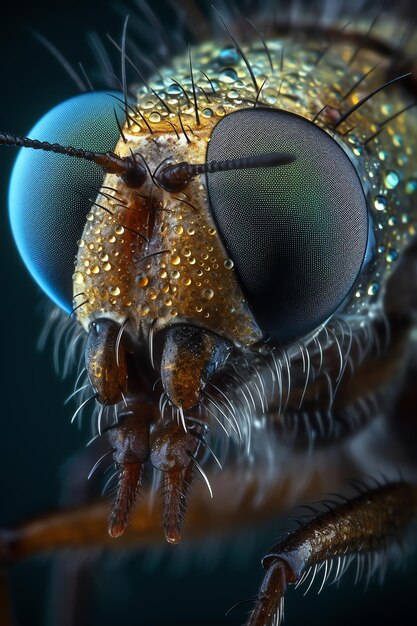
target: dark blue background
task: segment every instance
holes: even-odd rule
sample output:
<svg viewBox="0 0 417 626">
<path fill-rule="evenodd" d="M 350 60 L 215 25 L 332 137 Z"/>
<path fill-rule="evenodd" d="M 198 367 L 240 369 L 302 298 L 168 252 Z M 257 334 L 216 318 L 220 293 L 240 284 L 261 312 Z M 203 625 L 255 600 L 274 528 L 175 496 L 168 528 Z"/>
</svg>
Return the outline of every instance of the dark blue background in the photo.
<svg viewBox="0 0 417 626">
<path fill-rule="evenodd" d="M 20 261 L 11 239 L 6 212 L 7 185 L 14 154 L 13 149 L 0 148 L 0 202 L 1 332 L 0 505 L 0 522 L 2 526 L 14 523 L 53 506 L 59 499 L 63 462 L 82 448 L 88 436 L 88 428 L 83 434 L 70 425 L 71 407 L 63 407 L 63 401 L 71 388 L 71 381 L 60 381 L 54 372 L 50 344 L 44 353 L 37 353 L 35 347 L 43 325 L 43 298 Z M 258 549 L 250 553 L 244 565 L 228 550 L 210 572 L 196 557 L 183 573 L 178 573 L 174 557 L 163 561 L 150 573 L 139 567 L 140 558 L 97 560 L 89 574 L 96 582 L 93 592 L 86 586 L 87 594 L 101 595 L 100 610 L 96 610 L 88 626 L 118 624 L 155 626 L 233 624 L 242 624 L 246 608 L 238 610 L 231 617 L 222 621 L 222 615 L 232 604 L 253 595 L 260 579 L 259 555 L 272 542 L 275 532 L 271 527 L 265 536 L 259 529 Z M 76 90 L 61 67 L 30 33 L 31 28 L 38 30 L 52 41 L 75 64 L 80 60 L 93 62 L 83 34 L 88 30 L 109 31 L 119 38 L 123 20 L 110 5 L 96 0 L 87 2 L 62 0 L 54 3 L 11 2 L 1 13 L 0 46 L 0 128 L 23 135 L 44 112 L 62 100 L 75 94 Z M 300 592 L 291 593 L 287 603 L 287 623 L 308 625 L 400 623 L 414 625 L 417 608 L 416 592 L 417 568 L 411 565 L 405 572 L 389 574 L 383 590 L 373 585 L 365 597 L 361 584 L 354 589 L 348 580 L 339 588 L 326 588 L 318 598 L 314 595 L 303 598 Z M 51 573 L 51 559 L 45 557 L 18 565 L 14 571 L 15 601 L 19 626 L 38 626 L 46 624 L 46 591 Z"/>
</svg>

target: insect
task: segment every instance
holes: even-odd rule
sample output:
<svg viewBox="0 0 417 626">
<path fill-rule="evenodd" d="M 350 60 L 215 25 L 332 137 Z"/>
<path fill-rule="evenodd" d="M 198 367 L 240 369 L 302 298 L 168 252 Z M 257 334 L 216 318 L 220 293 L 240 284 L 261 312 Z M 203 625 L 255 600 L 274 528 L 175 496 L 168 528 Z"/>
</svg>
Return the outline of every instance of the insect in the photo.
<svg viewBox="0 0 417 626">
<path fill-rule="evenodd" d="M 383 554 L 412 526 L 414 467 L 400 432 L 399 407 L 414 407 L 414 399 L 394 392 L 402 387 L 413 308 L 412 253 L 402 252 L 414 237 L 413 196 L 415 192 L 413 82 L 407 50 L 412 50 L 413 34 L 376 11 L 360 13 L 365 25 L 351 25 L 342 4 L 330 27 L 293 8 L 283 9 L 269 34 L 260 12 L 259 23 L 229 19 L 214 9 L 221 42 L 183 52 L 173 71 L 140 88 L 135 102 L 126 95 L 125 67 L 139 71 L 128 50 L 128 21 L 124 22 L 122 38 L 111 44 L 122 53 L 121 87 L 112 94 L 88 94 L 47 115 L 46 126 L 66 120 L 65 132 L 78 131 L 86 110 L 102 118 L 100 132 L 72 157 L 72 164 L 92 159 L 107 173 L 103 186 L 89 175 L 83 198 L 91 210 L 82 214 L 75 273 L 71 249 L 65 267 L 63 246 L 44 246 L 42 258 L 35 257 L 26 237 L 51 226 L 50 215 L 26 212 L 31 200 L 26 181 L 36 166 L 33 143 L 2 133 L 2 143 L 26 145 L 10 187 L 15 236 L 39 281 L 64 310 L 74 294 L 74 340 L 86 344 L 86 374 L 81 368 L 76 385 L 77 419 L 85 403 L 97 401 L 93 450 L 108 439 L 118 473 L 108 528 L 119 544 L 157 539 L 160 518 L 168 543 L 179 543 L 187 500 L 192 503 L 185 529 L 191 536 L 255 521 L 341 488 L 352 475 L 358 479 L 346 502 L 343 495 L 300 516 L 301 528 L 265 554 L 266 582 L 250 613 L 249 624 L 270 624 L 282 619 L 282 598 L 286 585 L 313 581 L 320 570 L 323 582 L 337 580 L 350 565 L 358 574 L 390 564 Z M 62 526 L 74 535 L 64 545 L 105 543 L 107 505 L 80 511 L 88 516 L 97 511 L 100 532 L 90 516 Z M 44 207 L 57 201 L 46 187 L 50 180 L 59 182 L 68 171 L 55 153 L 66 150 L 43 144 L 37 176 Z M 143 501 L 131 512 L 143 471 L 149 470 L 141 491 L 156 501 L 151 514 Z M 64 202 L 60 240 L 64 242 L 78 215 L 64 222 L 72 205 Z M 39 527 L 45 547 L 60 544 L 47 521 Z M 381 307 L 387 280 L 404 257 L 407 261 L 389 287 L 386 310 Z M 30 543 L 5 536 L 6 548 L 30 552 Z M 299 541 L 309 542 L 315 557 L 302 562 Z M 156 496 L 161 478 L 163 483 L 163 512 L 161 517 Z M 387 441 L 387 421 L 392 409 L 396 418 Z M 74 293 L 64 280 L 69 267 L 73 275 Z M 195 496 L 189 495 L 188 481 L 195 482 Z M 89 531 L 77 536 L 83 519 Z M 142 5 L 147 21 L 156 18 Z M 337 540 L 326 542 L 332 530 Z"/>
</svg>

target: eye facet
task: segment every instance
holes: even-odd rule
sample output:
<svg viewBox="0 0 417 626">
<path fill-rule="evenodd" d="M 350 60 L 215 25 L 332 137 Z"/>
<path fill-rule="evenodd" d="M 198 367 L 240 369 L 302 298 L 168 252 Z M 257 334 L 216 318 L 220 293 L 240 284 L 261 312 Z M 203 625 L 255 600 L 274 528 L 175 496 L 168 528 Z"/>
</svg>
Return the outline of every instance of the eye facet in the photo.
<svg viewBox="0 0 417 626">
<path fill-rule="evenodd" d="M 243 291 L 261 329 L 276 341 L 285 342 L 310 332 L 330 317 L 339 307 L 352 289 L 363 264 L 368 239 L 368 212 L 365 194 L 356 169 L 341 146 L 323 130 L 307 119 L 286 111 L 260 108 L 240 110 L 226 116 L 215 127 L 208 146 L 207 160 L 231 159 L 271 152 L 287 152 L 295 155 L 295 161 L 285 166 L 217 172 L 207 175 L 209 197 L 212 211 L 227 251 L 233 261 Z"/>
<path fill-rule="evenodd" d="M 93 163 L 48 152 L 20 149 L 12 174 L 9 191 L 9 211 L 12 229 L 18 249 L 27 267 L 40 286 L 56 304 L 70 313 L 72 307 L 72 278 L 78 241 L 81 237 L 85 223 L 85 219 L 92 203 L 88 198 L 94 198 L 103 181 L 103 170 Z M 94 92 L 77 96 L 60 104 L 47 113 L 30 131 L 29 136 L 44 141 L 102 152 L 114 150 L 120 135 L 114 112 L 116 102 L 114 97 L 122 97 L 120 93 Z"/>
</svg>

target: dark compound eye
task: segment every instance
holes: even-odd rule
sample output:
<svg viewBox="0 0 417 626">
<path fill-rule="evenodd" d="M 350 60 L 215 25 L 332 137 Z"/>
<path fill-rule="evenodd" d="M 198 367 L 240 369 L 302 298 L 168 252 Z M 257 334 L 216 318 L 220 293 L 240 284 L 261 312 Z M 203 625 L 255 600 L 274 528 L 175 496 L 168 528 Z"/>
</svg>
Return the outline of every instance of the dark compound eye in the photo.
<svg viewBox="0 0 417 626">
<path fill-rule="evenodd" d="M 20 149 L 11 178 L 9 193 L 9 211 L 13 233 L 21 256 L 36 281 L 55 303 L 68 312 L 72 310 L 72 278 L 77 250 L 77 241 L 81 238 L 87 214 L 92 204 L 89 198 L 94 198 L 103 181 L 103 170 L 93 163 L 48 152 Z M 123 97 L 120 93 L 93 92 L 75 97 L 53 108 L 30 131 L 29 136 L 44 141 L 102 152 L 113 151 L 121 135 L 113 111 L 118 104 L 114 97 Z"/>
<path fill-rule="evenodd" d="M 344 150 L 324 131 L 306 119 L 285 111 L 269 109 L 248 109 L 235 112 L 223 118 L 215 127 L 208 147 L 207 160 L 223 160 L 274 152 L 295 154 L 295 161 L 284 166 L 227 171 L 208 174 L 207 179 L 211 208 L 227 251 L 234 263 L 241 286 L 255 317 L 263 331 L 281 343 L 305 335 L 327 320 L 340 306 L 354 285 L 364 260 L 368 235 L 368 214 L 366 198 L 357 172 Z"/>
</svg>

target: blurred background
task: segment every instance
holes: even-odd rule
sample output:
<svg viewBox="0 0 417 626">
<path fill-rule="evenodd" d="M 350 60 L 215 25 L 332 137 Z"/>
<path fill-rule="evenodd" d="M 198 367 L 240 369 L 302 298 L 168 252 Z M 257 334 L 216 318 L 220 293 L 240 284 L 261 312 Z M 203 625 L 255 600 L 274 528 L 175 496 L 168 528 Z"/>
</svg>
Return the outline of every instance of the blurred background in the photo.
<svg viewBox="0 0 417 626">
<path fill-rule="evenodd" d="M 84 446 L 89 436 L 88 427 L 83 433 L 69 423 L 73 405 L 63 407 L 63 401 L 72 390 L 73 380 L 61 381 L 54 372 L 51 342 L 43 352 L 36 352 L 36 343 L 44 325 L 45 301 L 23 265 L 14 247 L 8 223 L 7 210 L 8 179 L 16 153 L 14 149 L 0 148 L 0 265 L 2 269 L 1 337 L 0 480 L 0 526 L 5 527 L 54 507 L 59 501 L 65 462 Z M 257 529 L 243 541 L 225 542 L 194 553 L 194 559 L 187 556 L 187 547 L 145 556 L 140 554 L 92 558 L 84 563 L 82 583 L 86 600 L 84 615 L 78 619 L 77 626 L 104 626 L 123 624 L 154 626 L 228 624 L 232 626 L 243 623 L 247 605 L 224 617 L 225 612 L 235 603 L 250 597 L 255 593 L 262 574 L 259 562 L 262 551 L 272 543 L 278 531 L 272 523 L 266 529 Z M 94 62 L 84 34 L 92 30 L 120 37 L 123 19 L 112 3 L 95 0 L 84 1 L 32 2 L 8 3 L 1 11 L 0 62 L 0 129 L 24 135 L 42 115 L 55 105 L 78 92 L 60 65 L 34 37 L 32 31 L 43 33 L 75 66 L 81 60 L 90 68 Z M 301 591 L 290 593 L 286 605 L 288 624 L 327 625 L 397 623 L 415 625 L 417 566 L 412 560 L 404 571 L 389 572 L 383 589 L 373 583 L 365 595 L 363 583 L 355 587 L 348 578 L 338 587 L 325 588 L 319 597 L 312 593 L 303 599 Z M 60 626 L 67 623 L 63 615 L 71 612 L 63 603 L 51 614 L 50 581 L 56 578 L 56 561 L 49 557 L 41 557 L 16 565 L 12 575 L 14 602 L 18 626 Z M 164 22 L 164 2 L 154 2 L 159 16 Z"/>
</svg>

